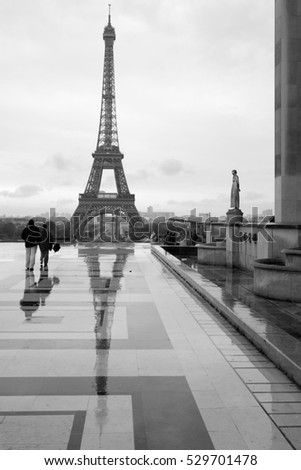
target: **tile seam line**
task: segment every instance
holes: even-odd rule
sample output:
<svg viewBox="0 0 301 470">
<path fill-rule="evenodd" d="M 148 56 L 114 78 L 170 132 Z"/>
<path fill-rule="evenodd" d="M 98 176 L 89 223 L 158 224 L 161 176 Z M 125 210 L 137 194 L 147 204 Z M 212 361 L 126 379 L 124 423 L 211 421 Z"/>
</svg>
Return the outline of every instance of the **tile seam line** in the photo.
<svg viewBox="0 0 301 470">
<path fill-rule="evenodd" d="M 291 391 L 261 391 L 263 392 L 259 391 L 257 391 L 253 393 L 262 394 L 270 393 L 277 394 L 285 394 L 289 393 L 291 395 L 297 394 L 301 395 L 301 391 L 297 391 L 293 390 Z"/>
<path fill-rule="evenodd" d="M 261 385 L 264 383 L 262 382 L 253 382 L 249 385 Z M 279 385 L 283 384 L 283 382 L 274 382 L 271 384 Z M 297 386 L 295 384 L 291 384 L 293 385 Z"/>
<path fill-rule="evenodd" d="M 294 425 L 292 426 L 288 425 L 281 425 L 281 428 L 290 429 L 299 429 L 300 427 L 301 426 Z"/>
<path fill-rule="evenodd" d="M 257 400 L 261 405 L 263 408 L 263 404 L 262 406 L 263 403 L 264 405 L 269 404 L 287 404 L 285 405 L 294 404 L 301 404 L 301 401 L 267 401 L 260 403 L 259 400 Z M 300 413 L 296 413 L 296 414 L 300 414 L 301 412 L 300 410 Z M 268 413 L 269 415 L 273 413 Z M 255 396 L 254 398 L 256 398 Z M 276 413 L 277 415 L 277 412 Z"/>
</svg>

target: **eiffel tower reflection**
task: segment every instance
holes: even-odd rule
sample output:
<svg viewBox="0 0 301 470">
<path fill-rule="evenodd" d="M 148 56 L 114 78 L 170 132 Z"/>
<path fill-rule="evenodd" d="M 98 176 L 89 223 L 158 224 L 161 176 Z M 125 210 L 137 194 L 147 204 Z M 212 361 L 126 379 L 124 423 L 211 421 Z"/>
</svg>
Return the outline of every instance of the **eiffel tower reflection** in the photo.
<svg viewBox="0 0 301 470">
<path fill-rule="evenodd" d="M 132 245 L 114 246 L 101 246 L 93 245 L 90 247 L 78 247 L 78 256 L 83 257 L 87 265 L 90 282 L 90 289 L 93 295 L 93 301 L 95 320 L 95 327 L 94 329 L 96 341 L 95 345 L 96 353 L 96 358 L 95 375 L 97 394 L 104 395 L 107 391 L 107 375 L 104 374 L 107 370 L 112 337 L 111 332 L 113 323 L 117 293 L 122 287 L 121 283 L 124 269 L 128 256 L 134 252 Z"/>
<path fill-rule="evenodd" d="M 109 246 L 108 243 L 105 247 L 102 245 L 93 245 L 78 248 L 78 256 L 83 257 L 87 265 L 90 282 L 90 289 L 92 293 L 95 319 L 95 325 L 94 329 L 96 341 L 95 344 L 96 355 L 95 368 L 95 390 L 96 398 L 92 406 L 87 412 L 85 421 L 87 429 L 93 432 L 85 436 L 85 431 L 82 443 L 84 449 L 85 448 L 101 449 L 106 448 L 106 427 L 112 416 L 112 410 L 108 402 L 110 393 L 109 376 L 109 359 L 112 337 L 112 328 L 114 319 L 115 305 L 118 291 L 122 288 L 122 282 L 123 274 L 127 259 L 130 254 L 135 252 L 131 245 L 116 246 Z"/>
</svg>

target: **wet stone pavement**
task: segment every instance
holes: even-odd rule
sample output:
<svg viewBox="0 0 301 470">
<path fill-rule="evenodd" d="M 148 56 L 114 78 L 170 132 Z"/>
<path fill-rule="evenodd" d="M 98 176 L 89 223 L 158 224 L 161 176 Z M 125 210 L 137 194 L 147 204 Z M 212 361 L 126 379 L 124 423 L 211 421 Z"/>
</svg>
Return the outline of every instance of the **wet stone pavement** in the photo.
<svg viewBox="0 0 301 470">
<path fill-rule="evenodd" d="M 0 251 L 0 449 L 200 449 L 301 449 L 301 390 L 208 304 L 192 295 L 151 253 L 148 244 L 120 244 L 64 246 L 58 253 L 51 253 L 48 271 L 40 271 L 38 257 L 33 274 L 24 271 L 25 252 L 23 244 L 1 243 Z"/>
</svg>

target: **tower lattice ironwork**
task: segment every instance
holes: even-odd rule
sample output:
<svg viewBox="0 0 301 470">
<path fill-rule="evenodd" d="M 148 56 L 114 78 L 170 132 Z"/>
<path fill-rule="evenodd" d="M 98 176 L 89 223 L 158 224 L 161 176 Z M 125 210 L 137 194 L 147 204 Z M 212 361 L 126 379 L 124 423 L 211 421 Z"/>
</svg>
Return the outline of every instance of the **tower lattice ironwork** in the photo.
<svg viewBox="0 0 301 470">
<path fill-rule="evenodd" d="M 99 215 L 110 214 L 126 218 L 129 224 L 130 232 L 133 233 L 135 223 L 143 221 L 142 220 L 135 205 L 135 195 L 130 193 L 127 182 L 122 163 L 123 155 L 120 151 L 119 146 L 116 111 L 115 90 L 114 55 L 114 42 L 116 38 L 115 30 L 111 24 L 111 16 L 109 10 L 108 23 L 104 30 L 103 37 L 105 44 L 104 64 L 100 121 L 96 149 L 92 156 L 94 160 L 84 193 L 79 194 L 79 201 L 78 206 L 73 215 L 71 221 L 74 237 L 80 237 L 83 233 L 85 227 L 89 220 Z M 116 184 L 117 193 L 108 193 L 100 191 L 102 178 L 104 170 L 113 170 Z"/>
</svg>

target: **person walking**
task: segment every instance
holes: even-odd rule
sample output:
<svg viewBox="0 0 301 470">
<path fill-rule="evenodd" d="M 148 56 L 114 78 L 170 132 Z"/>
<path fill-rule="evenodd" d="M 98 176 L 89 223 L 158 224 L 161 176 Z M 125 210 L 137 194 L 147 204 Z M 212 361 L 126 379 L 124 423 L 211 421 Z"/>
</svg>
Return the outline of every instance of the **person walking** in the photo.
<svg viewBox="0 0 301 470">
<path fill-rule="evenodd" d="M 30 219 L 25 227 L 22 232 L 21 237 L 25 242 L 26 256 L 26 260 L 25 269 L 30 271 L 34 270 L 35 259 L 36 255 L 37 247 L 41 239 L 41 234 L 39 228 L 35 224 L 33 219 Z"/>
<path fill-rule="evenodd" d="M 41 253 L 40 258 L 40 269 L 48 269 L 49 252 L 52 248 L 53 242 L 51 236 L 50 231 L 47 226 L 47 224 L 43 224 L 42 228 L 41 229 L 41 240 L 39 244 L 40 252 Z"/>
</svg>

